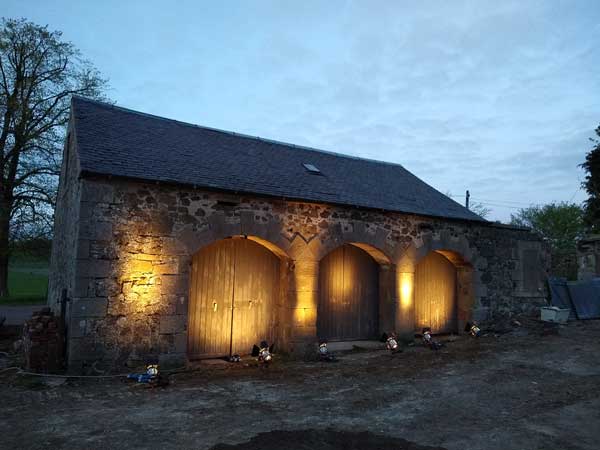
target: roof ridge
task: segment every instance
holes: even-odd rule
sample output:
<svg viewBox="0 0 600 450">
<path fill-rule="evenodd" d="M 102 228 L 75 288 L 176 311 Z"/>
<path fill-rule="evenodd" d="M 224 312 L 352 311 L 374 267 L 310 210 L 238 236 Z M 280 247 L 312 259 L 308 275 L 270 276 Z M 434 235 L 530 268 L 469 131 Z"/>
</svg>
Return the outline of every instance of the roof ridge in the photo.
<svg viewBox="0 0 600 450">
<path fill-rule="evenodd" d="M 191 123 L 156 115 L 109 103 L 76 94 L 72 94 L 72 98 L 76 98 L 90 103 L 94 103 L 106 108 L 117 109 L 127 113 L 143 116 L 164 121 L 178 124 L 184 126 L 206 130 L 260 141 L 289 147 L 304 150 L 355 160 L 370 162 L 380 164 L 384 164 L 399 167 L 411 174 L 402 164 L 393 162 L 351 155 L 333 151 L 320 149 L 314 147 L 304 146 L 274 139 L 267 138 L 211 127 Z"/>
</svg>

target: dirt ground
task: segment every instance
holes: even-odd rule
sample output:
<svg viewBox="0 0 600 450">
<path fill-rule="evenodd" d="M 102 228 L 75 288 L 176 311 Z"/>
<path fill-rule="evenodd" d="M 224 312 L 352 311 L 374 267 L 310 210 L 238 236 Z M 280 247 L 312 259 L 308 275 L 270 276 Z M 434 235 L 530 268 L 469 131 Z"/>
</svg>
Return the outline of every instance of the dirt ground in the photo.
<svg viewBox="0 0 600 450">
<path fill-rule="evenodd" d="M 479 339 L 459 338 L 436 353 L 417 344 L 394 356 L 382 350 L 358 351 L 342 354 L 336 363 L 277 361 L 268 370 L 242 364 L 201 365 L 195 372 L 172 375 L 168 387 L 150 389 L 120 379 L 100 380 L 64 380 L 31 378 L 8 371 L 0 374 L 0 447 L 8 449 L 245 449 L 317 450 L 352 449 L 478 449 L 517 450 L 582 449 L 597 450 L 600 446 L 600 321 L 572 322 L 560 329 L 560 335 L 540 336 L 540 327 L 532 322 L 501 335 L 489 334 Z"/>
</svg>

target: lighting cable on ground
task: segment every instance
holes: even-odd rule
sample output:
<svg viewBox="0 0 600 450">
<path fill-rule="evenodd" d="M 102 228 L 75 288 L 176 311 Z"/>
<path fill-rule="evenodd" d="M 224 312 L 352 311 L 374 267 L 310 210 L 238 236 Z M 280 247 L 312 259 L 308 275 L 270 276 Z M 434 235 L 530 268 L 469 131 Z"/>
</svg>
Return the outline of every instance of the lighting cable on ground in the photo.
<svg viewBox="0 0 600 450">
<path fill-rule="evenodd" d="M 21 368 L 17 366 L 10 367 L 0 370 L 0 374 L 7 371 L 12 370 L 17 370 L 17 375 L 22 375 L 42 377 L 55 378 L 66 378 L 91 379 L 114 378 L 126 377 L 130 374 L 95 375 L 77 375 L 57 374 L 53 374 L 39 373 L 26 371 Z M 162 373 L 168 376 L 180 373 L 192 372 L 197 369 L 189 369 L 184 367 L 174 369 L 162 371 Z"/>
</svg>

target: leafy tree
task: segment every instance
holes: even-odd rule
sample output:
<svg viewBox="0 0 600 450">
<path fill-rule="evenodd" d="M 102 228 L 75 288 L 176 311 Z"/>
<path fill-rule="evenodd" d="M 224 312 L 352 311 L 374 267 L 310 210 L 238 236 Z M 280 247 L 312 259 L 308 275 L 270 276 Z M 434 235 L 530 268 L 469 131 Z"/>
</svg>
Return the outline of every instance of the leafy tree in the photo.
<svg viewBox="0 0 600 450">
<path fill-rule="evenodd" d="M 8 295 L 7 277 L 11 238 L 46 234 L 51 228 L 53 206 L 55 202 L 60 161 L 71 96 L 77 94 L 100 98 L 107 82 L 71 43 L 63 41 L 60 31 L 48 31 L 48 26 L 40 26 L 22 19 L 1 19 L 0 24 L 0 296 Z"/>
<path fill-rule="evenodd" d="M 552 274 L 556 276 L 563 276 L 569 279 L 577 279 L 576 243 L 578 238 L 582 237 L 585 232 L 585 227 L 583 218 L 584 212 L 582 207 L 576 203 L 562 202 L 560 203 L 553 203 L 541 206 L 533 206 L 519 210 L 517 214 L 511 216 L 511 224 L 513 225 L 529 227 L 549 243 L 552 261 Z"/>
<path fill-rule="evenodd" d="M 581 165 L 587 173 L 585 180 L 582 184 L 588 194 L 588 198 L 585 203 L 584 221 L 590 231 L 596 233 L 600 232 L 600 140 L 592 138 L 589 140 L 594 143 L 594 147 L 587 153 L 585 162 Z M 596 135 L 600 138 L 600 124 L 595 131 Z"/>
<path fill-rule="evenodd" d="M 533 206 L 521 209 L 515 214 L 511 214 L 511 224 L 514 225 L 528 227 L 539 234 L 542 238 L 548 242 L 553 250 L 569 251 L 576 249 L 576 240 L 584 234 L 585 228 L 583 220 L 583 210 L 581 206 L 575 203 L 561 202 L 559 203 L 552 203 L 541 206 Z"/>
</svg>

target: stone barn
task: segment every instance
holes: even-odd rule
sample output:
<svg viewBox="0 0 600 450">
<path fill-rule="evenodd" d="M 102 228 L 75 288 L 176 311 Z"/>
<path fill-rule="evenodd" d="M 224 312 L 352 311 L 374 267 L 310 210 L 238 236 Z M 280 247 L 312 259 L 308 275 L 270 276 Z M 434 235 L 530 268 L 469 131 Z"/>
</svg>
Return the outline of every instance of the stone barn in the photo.
<svg viewBox="0 0 600 450">
<path fill-rule="evenodd" d="M 545 270 L 548 260 L 543 244 L 527 230 L 490 223 L 423 182 L 400 165 L 354 157 L 175 121 L 85 99 L 74 97 L 65 147 L 56 213 L 48 302 L 66 324 L 68 365 L 71 371 L 111 370 L 157 358 L 162 363 L 179 364 L 188 360 L 249 353 L 253 344 L 263 339 L 276 344 L 280 351 L 295 352 L 308 341 L 374 339 L 391 330 L 410 338 L 423 327 L 431 327 L 434 333 L 460 333 L 469 319 L 524 311 L 545 301 Z"/>
</svg>

